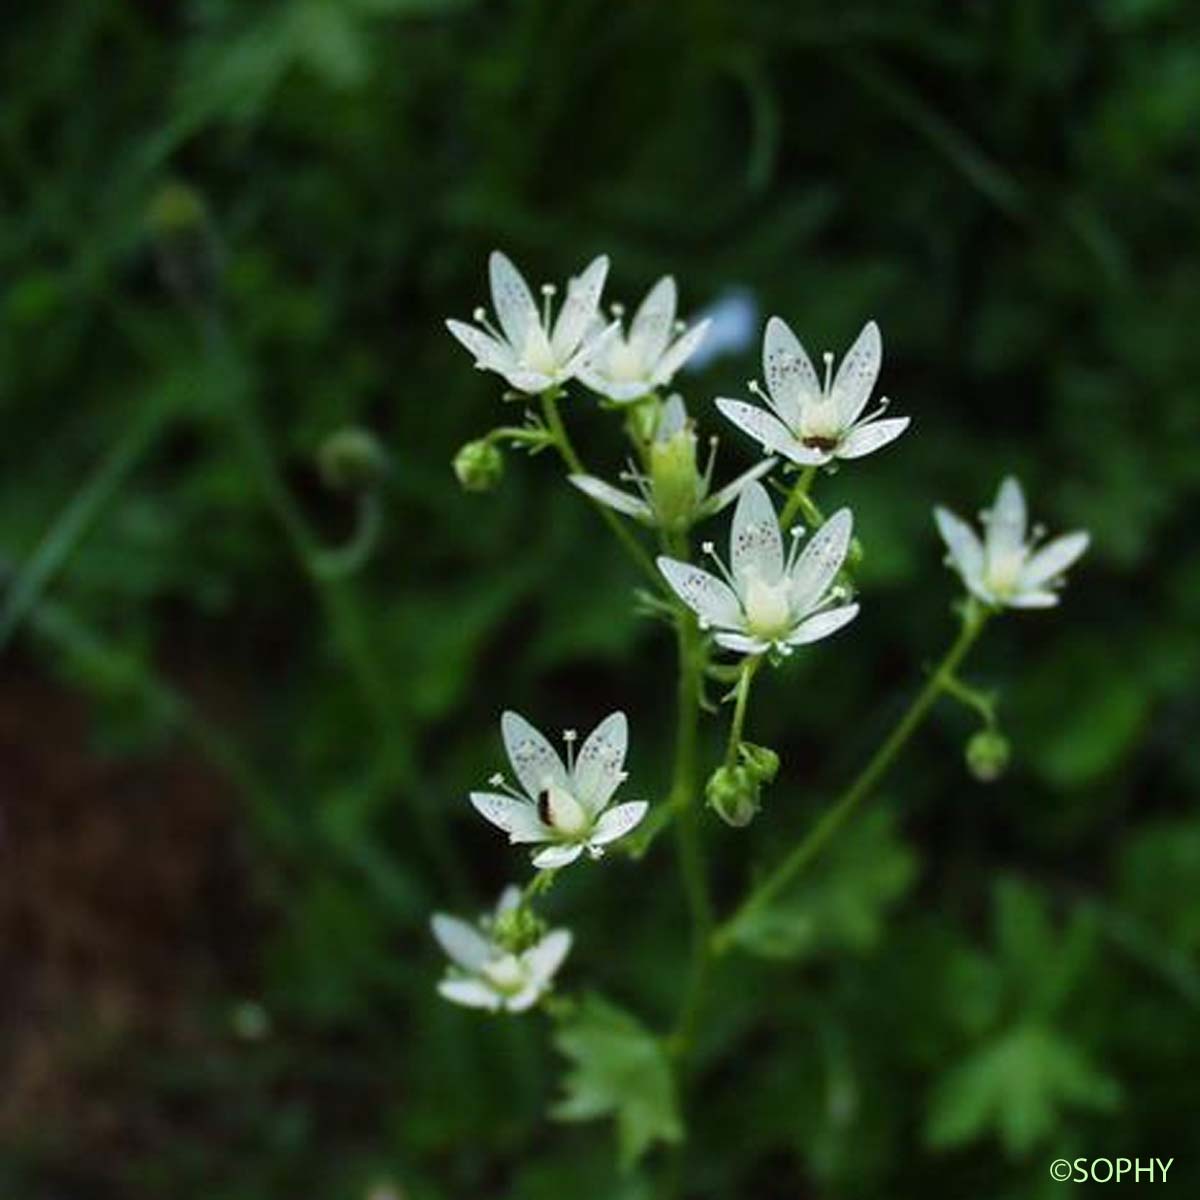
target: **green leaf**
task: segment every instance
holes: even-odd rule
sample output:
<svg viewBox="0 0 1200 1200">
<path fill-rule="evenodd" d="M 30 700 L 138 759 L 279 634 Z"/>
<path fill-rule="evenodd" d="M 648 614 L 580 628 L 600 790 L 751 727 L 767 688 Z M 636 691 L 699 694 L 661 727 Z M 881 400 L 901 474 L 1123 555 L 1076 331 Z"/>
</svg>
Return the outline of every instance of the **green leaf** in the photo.
<svg viewBox="0 0 1200 1200">
<path fill-rule="evenodd" d="M 634 1017 L 597 996 L 589 996 L 562 1024 L 554 1040 L 557 1047 L 573 1064 L 564 1077 L 565 1098 L 556 1105 L 552 1115 L 563 1120 L 586 1120 L 609 1115 L 616 1119 L 620 1161 L 628 1168 L 656 1141 L 672 1143 L 682 1140 L 683 1132 L 672 1074 L 661 1041 L 648 1032 Z"/>
<path fill-rule="evenodd" d="M 926 1124 L 926 1138 L 934 1148 L 961 1146 L 994 1132 L 1011 1155 L 1023 1155 L 1054 1132 L 1060 1120 L 1060 1109 L 1072 1107 L 1106 1111 L 1116 1106 L 1120 1095 L 1117 1083 L 1099 1070 L 1076 1044 L 1048 1028 L 1028 1023 L 993 1039 L 944 1075 L 933 1096 Z"/>
<path fill-rule="evenodd" d="M 896 835 L 892 813 L 879 808 L 848 827 L 826 857 L 818 862 L 811 872 L 773 904 L 741 921 L 735 937 L 745 949 L 768 958 L 800 958 L 831 950 L 844 949 L 860 953 L 870 951 L 879 941 L 888 909 L 907 892 L 916 875 L 916 856 Z"/>
</svg>

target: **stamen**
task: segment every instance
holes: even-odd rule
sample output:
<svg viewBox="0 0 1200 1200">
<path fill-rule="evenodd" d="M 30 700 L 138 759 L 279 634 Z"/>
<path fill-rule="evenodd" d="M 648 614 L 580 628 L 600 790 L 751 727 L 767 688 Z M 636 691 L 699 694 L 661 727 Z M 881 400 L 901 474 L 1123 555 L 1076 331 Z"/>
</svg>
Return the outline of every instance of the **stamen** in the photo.
<svg viewBox="0 0 1200 1200">
<path fill-rule="evenodd" d="M 717 553 L 714 545 L 711 541 L 707 541 L 702 544 L 701 550 L 711 558 L 717 566 L 721 575 L 734 591 L 738 591 L 737 584 L 730 570 Z"/>
<path fill-rule="evenodd" d="M 543 297 L 543 310 L 542 319 L 544 328 L 549 332 L 551 325 L 552 310 L 551 305 L 552 299 L 557 290 L 554 284 L 548 283 L 541 284 L 541 293 Z"/>
<path fill-rule="evenodd" d="M 825 369 L 825 375 L 823 391 L 826 396 L 830 394 L 831 387 L 832 367 L 835 355 L 830 351 L 825 351 L 822 356 L 824 361 Z"/>
<path fill-rule="evenodd" d="M 702 473 L 700 495 L 707 496 L 711 487 L 711 482 L 714 471 L 719 439 L 714 435 L 709 438 L 709 457 Z"/>
<path fill-rule="evenodd" d="M 805 532 L 805 526 L 797 524 L 791 527 L 788 532 L 793 540 L 788 552 L 784 570 L 786 575 L 791 575 L 799 556 L 801 541 Z"/>
<path fill-rule="evenodd" d="M 767 398 L 757 379 L 752 379 L 747 381 L 747 389 L 753 394 L 757 396 L 761 399 L 766 400 Z"/>
<path fill-rule="evenodd" d="M 491 776 L 488 781 L 491 786 L 496 787 L 502 790 L 508 795 L 514 798 L 527 802 L 527 797 L 508 783 L 505 777 L 502 773 L 497 772 Z"/>
<path fill-rule="evenodd" d="M 680 334 L 684 332 L 687 328 L 686 324 L 683 320 L 677 319 L 673 324 L 674 333 Z"/>
<path fill-rule="evenodd" d="M 473 312 L 473 319 L 483 327 L 486 332 L 494 338 L 502 343 L 506 341 L 504 334 L 500 333 L 490 319 L 487 311 L 483 306 L 479 306 Z"/>
<path fill-rule="evenodd" d="M 562 736 L 566 745 L 567 753 L 567 765 L 569 773 L 574 771 L 574 752 L 573 748 L 578 736 L 576 730 L 572 729 L 563 730 Z"/>
</svg>

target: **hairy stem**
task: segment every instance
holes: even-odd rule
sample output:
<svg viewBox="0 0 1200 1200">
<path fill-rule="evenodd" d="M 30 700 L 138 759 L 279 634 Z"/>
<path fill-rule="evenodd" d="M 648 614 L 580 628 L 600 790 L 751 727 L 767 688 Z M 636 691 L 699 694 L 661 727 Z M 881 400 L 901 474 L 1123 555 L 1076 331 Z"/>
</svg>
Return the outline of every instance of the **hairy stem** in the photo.
<svg viewBox="0 0 1200 1200">
<path fill-rule="evenodd" d="M 808 494 L 815 476 L 817 468 L 811 465 L 803 468 L 783 509 L 780 514 L 779 521 L 781 528 L 786 531 L 808 501 Z"/>
<path fill-rule="evenodd" d="M 897 724 L 861 772 L 810 832 L 750 894 L 731 917 L 720 925 L 713 937 L 713 952 L 722 954 L 729 948 L 739 925 L 755 915 L 811 863 L 852 814 L 858 805 L 877 785 L 901 750 L 919 726 L 978 637 L 987 621 L 986 613 L 976 604 L 969 601 L 958 637 Z"/>
<path fill-rule="evenodd" d="M 736 765 L 753 679 L 758 667 L 762 660 L 761 655 L 743 659 L 736 688 L 735 710 L 731 721 L 724 766 L 731 768 Z"/>
</svg>

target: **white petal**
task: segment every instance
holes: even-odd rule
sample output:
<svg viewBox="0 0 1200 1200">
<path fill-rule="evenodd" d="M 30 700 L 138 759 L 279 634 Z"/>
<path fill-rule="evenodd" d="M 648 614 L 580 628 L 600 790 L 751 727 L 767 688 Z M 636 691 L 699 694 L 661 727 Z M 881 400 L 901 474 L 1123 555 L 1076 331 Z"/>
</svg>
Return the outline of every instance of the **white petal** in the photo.
<svg viewBox="0 0 1200 1200">
<path fill-rule="evenodd" d="M 628 725 L 624 712 L 614 712 L 600 722 L 584 742 L 575 760 L 574 779 L 574 796 L 592 814 L 599 813 L 605 808 L 621 781 L 628 740 Z"/>
<path fill-rule="evenodd" d="M 521 889 L 511 884 L 506 886 L 500 897 L 495 910 L 496 916 L 500 916 L 519 907 L 522 895 Z"/>
<path fill-rule="evenodd" d="M 1035 590 L 1033 591 L 1019 592 L 1005 599 L 1004 603 L 1013 608 L 1026 609 L 1039 609 L 1057 606 L 1061 600 L 1056 593 L 1046 590 Z"/>
<path fill-rule="evenodd" d="M 683 602 L 697 614 L 701 621 L 711 626 L 739 629 L 742 623 L 742 613 L 739 600 L 731 588 L 720 579 L 691 564 L 661 556 L 656 561 L 660 571 Z"/>
<path fill-rule="evenodd" d="M 910 417 L 874 420 L 854 427 L 842 438 L 835 451 L 835 457 L 842 459 L 857 459 L 875 451 L 899 437 L 910 425 Z"/>
<path fill-rule="evenodd" d="M 669 383 L 675 374 L 691 357 L 699 347 L 707 334 L 710 322 L 706 319 L 689 329 L 673 342 L 657 362 L 652 373 L 652 382 L 658 387 Z"/>
<path fill-rule="evenodd" d="M 448 330 L 474 357 L 477 365 L 483 368 L 504 372 L 516 366 L 511 348 L 500 342 L 489 334 L 479 328 L 457 320 L 449 319 L 446 323 Z"/>
<path fill-rule="evenodd" d="M 557 869 L 573 863 L 580 855 L 583 849 L 582 844 L 559 844 L 548 847 L 532 856 L 532 864 L 539 869 Z"/>
<path fill-rule="evenodd" d="M 524 843 L 545 841 L 554 836 L 552 831 L 543 825 L 533 804 L 505 795 L 494 793 L 471 792 L 470 797 L 471 803 L 483 817 L 509 835 L 510 843 Z"/>
<path fill-rule="evenodd" d="M 596 846 L 607 844 L 623 836 L 638 825 L 646 814 L 649 805 L 643 801 L 635 801 L 614 806 L 602 813 L 595 825 L 589 840 L 589 845 Z"/>
<path fill-rule="evenodd" d="M 1027 511 L 1023 493 L 1018 481 L 1011 476 L 1004 479 L 1000 486 L 992 509 L 987 520 L 986 547 L 988 560 L 994 559 L 998 555 L 1006 555 L 1017 551 L 1024 543 L 1027 525 Z"/>
<path fill-rule="evenodd" d="M 502 1003 L 501 998 L 497 993 L 477 979 L 446 979 L 439 983 L 437 989 L 440 995 L 451 1002 L 468 1007 L 498 1011 Z"/>
<path fill-rule="evenodd" d="M 686 407 L 681 396 L 677 393 L 672 395 L 663 403 L 655 431 L 655 441 L 666 441 L 684 429 L 688 419 Z"/>
<path fill-rule="evenodd" d="M 533 297 L 524 279 L 509 258 L 499 251 L 493 251 L 489 258 L 489 272 L 493 307 L 506 337 L 518 355 L 522 353 L 532 329 L 540 324 L 539 314 Z"/>
<path fill-rule="evenodd" d="M 1076 561 L 1086 550 L 1090 541 L 1089 533 L 1080 531 L 1060 536 L 1052 540 L 1033 555 L 1024 568 L 1020 585 L 1022 589 L 1035 589 L 1060 575 Z"/>
<path fill-rule="evenodd" d="M 842 426 L 850 426 L 855 422 L 866 405 L 879 373 L 882 357 L 882 346 L 879 328 L 874 321 L 868 321 L 838 367 L 832 387 L 832 393 Z"/>
<path fill-rule="evenodd" d="M 556 382 L 556 376 L 531 371 L 525 368 L 518 366 L 511 369 L 497 368 L 514 390 L 530 395 L 537 395 L 544 391 Z"/>
<path fill-rule="evenodd" d="M 977 585 L 981 582 L 984 562 L 984 553 L 982 544 L 975 532 L 966 522 L 948 510 L 939 506 L 934 509 L 934 516 L 939 531 L 957 568 L 965 581 Z"/>
<path fill-rule="evenodd" d="M 567 284 L 567 293 L 555 323 L 552 339 L 552 346 L 556 357 L 561 360 L 572 354 L 580 344 L 597 314 L 600 298 L 609 267 L 608 256 L 602 255 L 594 259 L 578 278 L 572 278 Z"/>
<path fill-rule="evenodd" d="M 571 947 L 572 936 L 569 931 L 562 929 L 549 932 L 536 944 L 521 955 L 521 960 L 538 991 L 542 991 L 562 964 Z"/>
<path fill-rule="evenodd" d="M 505 997 L 503 1004 L 506 1011 L 512 1013 L 521 1013 L 527 1011 L 534 1006 L 544 993 L 545 988 L 534 983 L 532 983 L 514 995 Z"/>
<path fill-rule="evenodd" d="M 471 924 L 445 914 L 437 913 L 431 919 L 432 932 L 447 956 L 457 965 L 469 971 L 477 971 L 492 957 L 493 949 L 489 941 Z"/>
<path fill-rule="evenodd" d="M 722 415 L 762 445 L 765 452 L 781 453 L 792 461 L 802 465 L 818 465 L 828 461 L 830 456 L 823 452 L 804 447 L 776 416 L 761 407 L 726 398 L 718 398 L 715 403 Z"/>
<path fill-rule="evenodd" d="M 677 303 L 677 291 L 674 279 L 666 275 L 654 285 L 642 301 L 630 326 L 629 343 L 645 364 L 654 363 L 661 357 L 667 345 L 675 318 Z"/>
<path fill-rule="evenodd" d="M 757 639 L 740 634 L 723 632 L 717 634 L 714 639 L 718 645 L 725 649 L 738 653 L 750 655 L 760 654 L 769 649 L 769 644 Z"/>
<path fill-rule="evenodd" d="M 804 348 L 786 323 L 780 317 L 772 316 L 765 329 L 762 351 L 764 376 L 768 393 L 776 410 L 785 423 L 793 429 L 799 426 L 802 406 L 820 397 L 822 388 L 819 378 Z"/>
<path fill-rule="evenodd" d="M 601 360 L 609 344 L 619 333 L 620 324 L 617 320 L 607 325 L 593 322 L 590 327 L 592 331 L 585 334 L 577 347 L 564 364 L 560 372 L 561 380 L 571 379 L 587 366 L 600 374 L 596 363 Z M 643 391 L 637 394 L 644 394 L 645 389 L 643 384 Z"/>
<path fill-rule="evenodd" d="M 647 394 L 648 386 L 645 381 L 612 381 L 592 363 L 585 362 L 574 372 L 574 376 L 590 390 L 619 404 L 638 399 Z"/>
<path fill-rule="evenodd" d="M 567 477 L 575 487 L 595 501 L 624 514 L 646 521 L 650 521 L 654 518 L 652 510 L 646 502 L 638 497 L 632 496 L 593 476 L 583 475 L 571 475 Z"/>
<path fill-rule="evenodd" d="M 859 609 L 859 604 L 852 604 L 825 610 L 807 618 L 786 639 L 788 644 L 794 646 L 811 643 L 824 638 L 842 628 L 857 616 Z"/>
<path fill-rule="evenodd" d="M 828 519 L 810 538 L 793 569 L 789 600 L 794 614 L 802 615 L 817 605 L 824 596 L 844 562 L 852 535 L 853 517 L 849 508 L 842 508 Z"/>
<path fill-rule="evenodd" d="M 767 584 L 775 584 L 781 577 L 784 564 L 783 540 L 775 510 L 768 493 L 761 483 L 753 481 L 741 492 L 734 515 L 731 532 L 731 570 L 741 588 L 749 575 L 753 574 Z"/>
<path fill-rule="evenodd" d="M 548 740 L 524 718 L 512 711 L 502 713 L 501 727 L 505 748 L 514 771 L 525 792 L 533 799 L 537 799 L 542 791 L 552 785 L 570 791 L 570 783 L 566 769 L 560 757 Z"/>
<path fill-rule="evenodd" d="M 700 515 L 704 517 L 715 515 L 735 500 L 749 483 L 766 475 L 776 466 L 777 460 L 773 458 L 768 458 L 761 461 L 721 489 L 707 497 L 700 509 Z"/>
</svg>

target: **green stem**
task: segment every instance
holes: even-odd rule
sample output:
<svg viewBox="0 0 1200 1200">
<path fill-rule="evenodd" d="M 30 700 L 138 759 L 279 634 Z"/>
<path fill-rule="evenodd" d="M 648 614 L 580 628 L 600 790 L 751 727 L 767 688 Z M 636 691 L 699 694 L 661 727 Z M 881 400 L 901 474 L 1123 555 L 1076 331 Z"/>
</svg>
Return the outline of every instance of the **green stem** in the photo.
<svg viewBox="0 0 1200 1200">
<path fill-rule="evenodd" d="M 0 650 L 4 647 L 23 621 L 30 613 L 47 587 L 153 443 L 174 409 L 172 401 L 153 400 L 129 427 L 121 439 L 79 488 L 48 530 L 8 590 L 0 614 Z"/>
<path fill-rule="evenodd" d="M 704 652 L 697 623 L 691 612 L 680 612 L 677 623 L 679 665 L 677 738 L 672 787 L 669 803 L 674 813 L 678 858 L 692 926 L 692 956 L 687 987 L 671 1040 L 681 1078 L 702 1007 L 711 961 L 712 906 L 708 886 L 698 809 L 697 748 Z"/>
<path fill-rule="evenodd" d="M 731 721 L 724 766 L 731 768 L 736 765 L 752 682 L 758 667 L 762 660 L 761 655 L 744 659 L 740 671 L 736 689 L 735 710 Z"/>
<path fill-rule="evenodd" d="M 728 950 L 739 926 L 760 911 L 814 859 L 881 779 L 903 747 L 916 730 L 980 634 L 988 615 L 974 603 L 969 602 L 958 637 L 896 726 L 858 776 L 810 832 L 766 879 L 755 888 L 730 918 L 720 925 L 713 936 L 713 951 L 719 954 Z"/>
<path fill-rule="evenodd" d="M 223 393 L 224 407 L 244 461 L 316 593 L 364 705 L 372 719 L 388 763 L 408 741 L 408 733 L 396 719 L 388 670 L 374 643 L 352 579 L 322 572 L 324 550 L 279 472 L 253 406 L 247 374 L 220 316 L 211 310 L 202 317 L 206 344 L 213 370 L 219 372 L 215 387 Z M 417 832 L 446 882 L 460 895 L 467 893 L 462 869 L 444 826 L 423 803 L 414 803 L 411 808 Z"/>
<path fill-rule="evenodd" d="M 589 498 L 591 504 L 629 555 L 657 590 L 664 588 L 662 578 L 644 548 L 615 514 L 605 506 Z M 589 474 L 574 448 L 561 417 L 558 406 L 558 394 L 551 389 L 541 394 L 542 407 L 546 423 L 562 458 L 572 474 Z"/>
<path fill-rule="evenodd" d="M 811 504 L 808 494 L 815 476 L 817 468 L 811 465 L 803 468 L 779 518 L 780 527 L 785 531 L 789 528 L 799 512 Z"/>
</svg>

